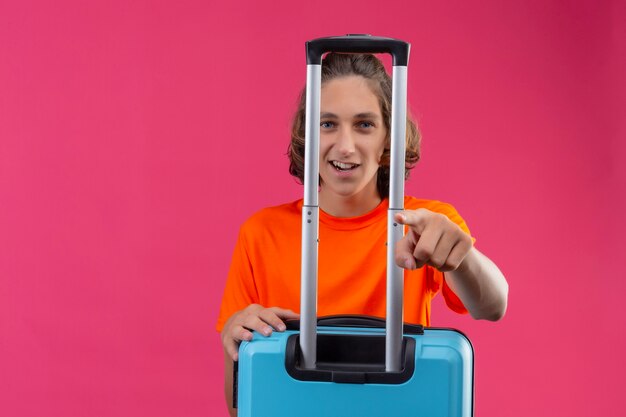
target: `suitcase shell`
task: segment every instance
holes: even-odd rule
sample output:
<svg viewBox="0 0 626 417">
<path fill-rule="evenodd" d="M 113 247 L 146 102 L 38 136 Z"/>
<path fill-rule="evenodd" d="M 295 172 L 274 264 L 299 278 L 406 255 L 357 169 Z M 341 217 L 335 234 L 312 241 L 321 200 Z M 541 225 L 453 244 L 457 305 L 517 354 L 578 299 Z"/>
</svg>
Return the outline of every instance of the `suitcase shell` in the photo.
<svg viewBox="0 0 626 417">
<path fill-rule="evenodd" d="M 403 235 L 403 227 L 393 220 L 394 213 L 403 209 L 404 193 L 404 168 L 406 113 L 406 83 L 409 46 L 406 42 L 366 35 L 348 35 L 344 37 L 322 38 L 307 42 L 307 96 L 304 198 L 302 224 L 301 319 L 297 329 L 273 333 L 269 338 L 255 333 L 251 341 L 240 343 L 239 360 L 234 367 L 234 401 L 240 417 L 323 416 L 388 416 L 469 417 L 473 415 L 473 349 L 468 339 L 458 331 L 402 325 L 404 271 L 394 263 L 393 247 Z M 387 318 L 382 323 L 374 319 L 348 317 L 322 322 L 316 317 L 318 244 L 319 113 L 321 54 L 329 52 L 386 52 L 393 56 L 393 83 L 391 129 L 391 152 L 387 252 Z"/>
<path fill-rule="evenodd" d="M 298 334 L 298 331 L 275 332 L 269 338 L 255 333 L 253 341 L 241 343 L 238 370 L 239 417 L 261 416 L 336 417 L 343 416 L 373 417 L 390 416 L 467 417 L 473 416 L 473 349 L 469 340 L 457 330 L 426 328 L 423 335 L 404 335 L 415 340 L 415 368 L 409 381 L 397 384 L 322 382 L 297 380 L 288 373 L 285 362 L 288 338 Z M 317 335 L 334 334 L 361 336 L 363 335 L 384 337 L 384 329 L 333 327 L 319 326 Z"/>
</svg>

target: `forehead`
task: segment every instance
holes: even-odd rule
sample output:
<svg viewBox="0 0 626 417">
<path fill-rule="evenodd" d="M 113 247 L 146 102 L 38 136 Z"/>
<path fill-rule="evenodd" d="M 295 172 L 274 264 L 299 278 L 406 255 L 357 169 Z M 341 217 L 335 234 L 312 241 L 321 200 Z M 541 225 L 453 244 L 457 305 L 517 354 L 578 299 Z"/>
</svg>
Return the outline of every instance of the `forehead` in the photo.
<svg viewBox="0 0 626 417">
<path fill-rule="evenodd" d="M 381 114 L 381 110 L 379 100 L 370 82 L 362 76 L 348 76 L 333 79 L 324 83 L 321 89 L 321 100 L 320 104 L 323 112 L 329 112 L 341 115 L 346 115 L 364 113 L 372 113 Z"/>
</svg>

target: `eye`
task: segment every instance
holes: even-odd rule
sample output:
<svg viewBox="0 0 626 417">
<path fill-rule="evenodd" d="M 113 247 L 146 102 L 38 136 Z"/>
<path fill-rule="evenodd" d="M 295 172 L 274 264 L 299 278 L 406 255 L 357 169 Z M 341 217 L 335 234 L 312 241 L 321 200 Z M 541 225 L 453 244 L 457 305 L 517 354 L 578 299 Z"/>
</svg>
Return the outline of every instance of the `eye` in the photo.
<svg viewBox="0 0 626 417">
<path fill-rule="evenodd" d="M 320 123 L 320 127 L 321 127 L 325 129 L 329 129 L 334 127 L 334 123 L 329 121 L 325 121 Z"/>
<path fill-rule="evenodd" d="M 357 123 L 357 125 L 358 127 L 364 129 L 369 129 L 374 127 L 376 126 L 372 123 L 368 121 L 361 121 Z"/>
</svg>

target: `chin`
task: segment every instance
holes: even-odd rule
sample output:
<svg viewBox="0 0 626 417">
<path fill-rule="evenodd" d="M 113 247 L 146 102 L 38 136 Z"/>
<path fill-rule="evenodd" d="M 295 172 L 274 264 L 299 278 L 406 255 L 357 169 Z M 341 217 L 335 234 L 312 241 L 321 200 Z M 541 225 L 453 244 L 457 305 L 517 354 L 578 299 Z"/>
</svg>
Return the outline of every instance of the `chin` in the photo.
<svg viewBox="0 0 626 417">
<path fill-rule="evenodd" d="M 333 194 L 339 197 L 346 198 L 348 198 L 356 196 L 362 191 L 364 191 L 362 189 L 352 188 L 348 189 L 344 188 L 333 188 L 329 189 L 326 189 L 329 191 Z"/>
</svg>

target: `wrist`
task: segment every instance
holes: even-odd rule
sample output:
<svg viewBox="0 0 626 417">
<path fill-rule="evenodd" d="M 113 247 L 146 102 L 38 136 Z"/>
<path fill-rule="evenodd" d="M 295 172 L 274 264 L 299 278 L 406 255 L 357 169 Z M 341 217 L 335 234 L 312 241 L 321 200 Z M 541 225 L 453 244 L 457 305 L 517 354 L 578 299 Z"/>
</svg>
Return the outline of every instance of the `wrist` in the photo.
<svg viewBox="0 0 626 417">
<path fill-rule="evenodd" d="M 472 246 L 457 268 L 453 272 L 463 275 L 470 273 L 474 269 L 474 265 L 476 265 L 475 261 L 477 256 L 476 249 Z"/>
</svg>

